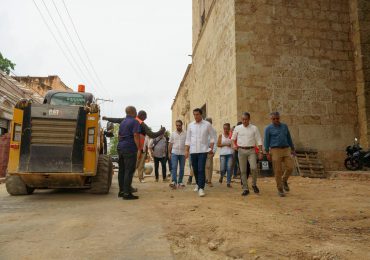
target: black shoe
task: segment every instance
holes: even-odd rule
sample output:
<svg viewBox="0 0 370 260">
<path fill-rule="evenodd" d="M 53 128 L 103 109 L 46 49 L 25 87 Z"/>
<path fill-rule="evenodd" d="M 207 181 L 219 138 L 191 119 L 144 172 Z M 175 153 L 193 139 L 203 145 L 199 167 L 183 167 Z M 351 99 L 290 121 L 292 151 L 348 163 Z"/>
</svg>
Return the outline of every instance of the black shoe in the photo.
<svg viewBox="0 0 370 260">
<path fill-rule="evenodd" d="M 228 188 L 231 188 L 231 184 L 229 182 L 227 185 Z"/>
<path fill-rule="evenodd" d="M 288 185 L 287 181 L 284 181 L 283 183 L 283 187 L 286 192 L 289 192 L 290 190 L 290 189 Z"/>
<path fill-rule="evenodd" d="M 123 196 L 122 196 L 124 200 L 135 200 L 139 198 L 140 197 L 136 196 L 131 193 L 129 194 L 123 194 Z"/>
<path fill-rule="evenodd" d="M 249 190 L 244 190 L 242 194 L 242 196 L 247 196 L 249 194 Z"/>
<path fill-rule="evenodd" d="M 260 192 L 258 187 L 256 186 L 252 186 L 252 187 L 254 191 L 254 193 L 258 194 Z"/>
<path fill-rule="evenodd" d="M 123 193 L 124 194 L 121 190 L 118 194 L 118 197 L 123 197 Z"/>
<path fill-rule="evenodd" d="M 222 183 L 223 182 L 223 178 L 222 175 L 219 179 L 219 183 Z"/>
<path fill-rule="evenodd" d="M 285 197 L 285 194 L 283 189 L 279 189 L 278 191 L 278 195 L 281 197 Z"/>
<path fill-rule="evenodd" d="M 134 193 L 138 191 L 138 189 L 133 187 L 131 187 L 131 193 Z"/>
</svg>

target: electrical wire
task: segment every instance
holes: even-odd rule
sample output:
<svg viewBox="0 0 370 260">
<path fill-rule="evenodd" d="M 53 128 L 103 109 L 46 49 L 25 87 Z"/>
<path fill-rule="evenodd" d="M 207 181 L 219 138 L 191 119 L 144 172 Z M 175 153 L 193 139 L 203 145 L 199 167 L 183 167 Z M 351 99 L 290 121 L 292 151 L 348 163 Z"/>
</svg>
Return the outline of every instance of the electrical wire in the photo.
<svg viewBox="0 0 370 260">
<path fill-rule="evenodd" d="M 67 51 L 72 58 L 72 59 L 77 67 L 83 78 L 89 84 L 91 84 L 91 83 L 86 76 L 86 74 L 85 74 L 76 60 L 70 49 L 63 36 L 63 35 L 60 30 L 58 25 L 56 23 L 51 13 L 44 0 L 41 0 L 50 18 L 56 29 L 58 34 L 65 46 L 67 50 Z M 90 85 L 92 86 L 94 85 Z"/>
<path fill-rule="evenodd" d="M 20 98 L 16 95 L 15 95 L 5 88 L 4 85 L 2 87 L 4 88 L 0 88 L 0 92 L 4 93 L 7 97 L 7 98 L 12 99 L 12 100 L 14 103 L 18 102 Z M 9 83 L 2 78 L 1 77 L 1 81 L 0 83 L 3 82 L 7 85 L 11 87 L 12 87 Z M 24 94 L 24 93 L 20 88 L 19 90 Z"/>
<path fill-rule="evenodd" d="M 87 58 L 88 62 L 92 69 L 94 74 L 99 82 L 108 93 L 111 98 L 111 94 L 109 90 L 110 89 L 106 89 L 105 86 L 100 79 L 100 78 L 93 65 L 86 49 L 80 37 L 74 22 L 73 21 L 72 16 L 71 16 L 66 4 L 64 0 L 62 0 L 62 2 L 63 4 L 70 21 L 73 27 L 75 33 L 83 50 L 85 55 Z"/>
<path fill-rule="evenodd" d="M 32 0 L 39 13 L 39 14 L 47 28 L 57 44 L 63 55 L 64 56 L 71 67 L 78 78 L 80 76 L 75 67 L 68 56 L 65 51 L 62 47 L 57 39 L 57 38 L 49 25 L 46 20 L 40 9 L 36 3 L 35 0 Z"/>
<path fill-rule="evenodd" d="M 4 80 L 4 78 L 1 78 L 2 82 L 6 83 L 5 84 L 13 89 L 16 89 L 22 93 L 17 93 L 21 95 L 20 97 L 16 95 L 15 95 L 4 88 L 0 89 L 0 91 L 4 93 L 7 97 L 7 98 L 11 98 L 14 103 L 16 103 L 20 100 L 18 99 L 25 97 L 23 96 L 27 96 L 32 97 L 32 95 L 31 95 L 24 90 L 16 86 L 12 86 L 12 85 L 8 83 L 8 80 Z M 31 90 L 35 91 L 38 95 L 39 94 L 42 99 L 43 97 L 43 95 L 42 95 L 33 89 Z"/>
<path fill-rule="evenodd" d="M 37 92 L 39 91 L 31 87 L 27 87 L 27 86 L 28 85 L 24 84 L 26 89 L 27 89 L 31 90 L 35 92 L 39 95 L 40 95 L 40 97 L 44 98 L 44 95 L 39 92 Z M 16 77 L 18 77 L 13 70 L 10 70 L 11 73 Z M 47 87 L 51 88 L 52 87 L 43 83 L 43 85 L 47 86 Z M 14 80 L 18 82 L 20 83 L 18 84 L 22 84 L 22 83 L 15 79 Z M 22 91 L 24 90 L 19 87 L 16 88 L 20 89 Z"/>
<path fill-rule="evenodd" d="M 2 77 L 1 78 L 3 81 L 4 82 L 14 90 L 17 91 L 21 91 L 22 93 L 22 90 L 21 89 L 16 87 L 17 86 L 13 86 L 7 83 L 9 80 L 5 77 L 7 76 L 1 75 Z"/>
<path fill-rule="evenodd" d="M 89 75 L 94 84 L 98 87 L 99 85 L 96 81 L 90 70 L 86 65 L 73 39 L 72 38 L 60 12 L 54 0 L 52 0 L 52 2 L 62 24 L 64 28 L 73 47 L 85 69 Z"/>
<path fill-rule="evenodd" d="M 61 39 L 67 50 L 67 51 L 71 57 L 79 72 L 82 76 L 83 80 L 89 84 L 90 85 L 98 92 L 98 90 L 90 81 L 86 75 L 81 68 L 79 64 L 76 60 L 64 38 L 62 33 L 54 19 L 51 13 L 44 0 L 41 0 L 50 18 L 56 29 L 58 34 Z"/>
</svg>

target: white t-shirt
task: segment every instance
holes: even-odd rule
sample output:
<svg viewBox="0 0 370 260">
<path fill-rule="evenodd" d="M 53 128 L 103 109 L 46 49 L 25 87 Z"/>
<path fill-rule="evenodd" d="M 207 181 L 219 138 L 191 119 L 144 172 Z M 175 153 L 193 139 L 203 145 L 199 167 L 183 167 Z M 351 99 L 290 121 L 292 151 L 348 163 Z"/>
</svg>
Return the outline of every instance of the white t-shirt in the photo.
<svg viewBox="0 0 370 260">
<path fill-rule="evenodd" d="M 172 144 L 172 153 L 176 154 L 177 155 L 185 155 L 185 147 L 186 135 L 186 131 L 183 131 L 180 133 L 176 131 L 171 134 L 169 142 Z"/>
<path fill-rule="evenodd" d="M 250 124 L 246 127 L 242 124 L 243 125 L 236 126 L 233 132 L 232 139 L 233 140 L 237 140 L 237 145 L 240 147 L 249 147 L 258 145 L 262 145 L 262 139 L 259 131 L 257 127 L 257 126 Z"/>
<path fill-rule="evenodd" d="M 233 154 L 234 152 L 234 150 L 230 147 L 232 146 L 222 146 L 220 149 L 220 150 L 219 154 L 222 155 L 226 155 Z M 232 144 L 232 140 L 228 137 L 225 137 L 224 134 L 221 134 L 221 144 L 224 145 L 230 145 Z"/>
</svg>

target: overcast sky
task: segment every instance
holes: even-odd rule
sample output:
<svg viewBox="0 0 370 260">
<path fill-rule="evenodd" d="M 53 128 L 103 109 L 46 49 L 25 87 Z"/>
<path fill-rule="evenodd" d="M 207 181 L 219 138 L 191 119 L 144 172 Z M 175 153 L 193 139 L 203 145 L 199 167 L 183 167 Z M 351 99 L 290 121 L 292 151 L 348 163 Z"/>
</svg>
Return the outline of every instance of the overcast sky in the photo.
<svg viewBox="0 0 370 260">
<path fill-rule="evenodd" d="M 58 75 L 64 83 L 76 90 L 78 83 L 85 83 L 87 91 L 93 92 L 97 98 L 113 98 L 114 103 L 105 103 L 102 107 L 102 115 L 120 117 L 124 115 L 124 106 L 133 105 L 148 112 L 147 124 L 155 129 L 162 125 L 171 128 L 171 112 L 170 107 L 186 68 L 191 61 L 188 56 L 191 52 L 191 0 L 143 0 L 139 1 L 129 0 L 110 0 L 106 1 L 96 0 L 64 0 L 65 3 L 99 78 L 95 77 L 71 24 L 62 0 L 54 0 L 55 7 L 52 0 L 34 0 L 48 23 L 75 69 L 71 67 L 44 22 L 32 0 L 0 0 L 0 52 L 6 57 L 16 63 L 15 74 L 21 76 L 39 76 Z M 81 57 L 89 71 L 83 65 L 59 17 L 58 10 Z M 65 42 L 60 38 L 57 30 L 47 12 L 44 2 L 48 8 Z M 74 62 L 65 44 L 67 44 L 78 66 Z M 78 65 L 83 72 L 85 76 L 79 72 Z"/>
</svg>

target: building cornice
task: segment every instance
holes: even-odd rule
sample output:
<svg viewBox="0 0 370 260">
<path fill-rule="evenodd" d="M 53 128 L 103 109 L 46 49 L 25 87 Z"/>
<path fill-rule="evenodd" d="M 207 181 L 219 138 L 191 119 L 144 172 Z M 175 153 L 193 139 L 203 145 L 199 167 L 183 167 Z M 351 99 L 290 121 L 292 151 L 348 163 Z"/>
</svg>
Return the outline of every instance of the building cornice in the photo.
<svg viewBox="0 0 370 260">
<path fill-rule="evenodd" d="M 175 97 L 171 106 L 171 110 L 172 110 L 175 103 L 178 97 L 180 91 L 183 87 L 184 83 L 191 68 L 192 64 L 188 64 L 186 71 L 180 84 Z"/>
</svg>

